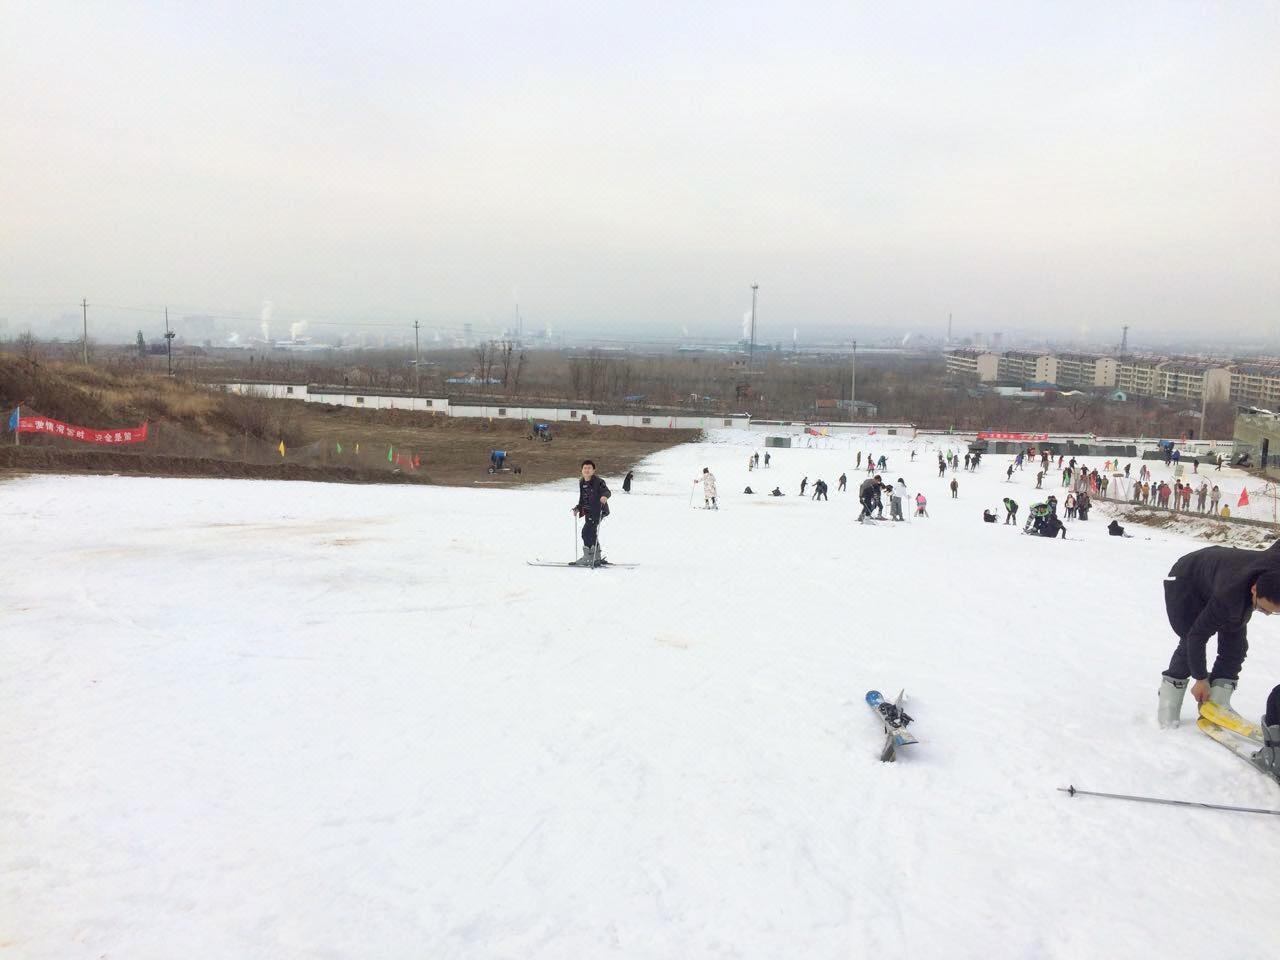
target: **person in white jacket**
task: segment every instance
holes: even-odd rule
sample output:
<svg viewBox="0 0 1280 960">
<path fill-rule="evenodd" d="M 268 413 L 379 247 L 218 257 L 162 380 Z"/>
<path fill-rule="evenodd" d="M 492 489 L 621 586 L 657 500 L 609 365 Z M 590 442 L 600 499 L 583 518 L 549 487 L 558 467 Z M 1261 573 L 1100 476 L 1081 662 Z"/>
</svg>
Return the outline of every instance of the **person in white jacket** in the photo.
<svg viewBox="0 0 1280 960">
<path fill-rule="evenodd" d="M 906 484 L 902 478 L 898 478 L 897 482 L 892 491 L 890 499 L 891 503 L 891 519 L 898 521 L 906 521 L 902 508 L 903 503 L 909 501 L 909 496 Z"/>
<path fill-rule="evenodd" d="M 695 484 L 699 482 L 703 483 L 704 495 L 704 506 L 708 509 L 718 509 L 716 482 L 714 475 L 710 472 L 709 468 L 704 467 L 702 473 L 701 477 L 694 480 Z"/>
</svg>

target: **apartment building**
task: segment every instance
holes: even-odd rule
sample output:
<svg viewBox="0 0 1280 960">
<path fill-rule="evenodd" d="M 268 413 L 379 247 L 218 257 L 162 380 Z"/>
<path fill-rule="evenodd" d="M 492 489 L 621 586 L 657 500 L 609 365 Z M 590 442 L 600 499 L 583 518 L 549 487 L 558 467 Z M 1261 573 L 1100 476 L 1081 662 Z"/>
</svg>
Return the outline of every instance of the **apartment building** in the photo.
<svg viewBox="0 0 1280 960">
<path fill-rule="evenodd" d="M 1162 384 L 1160 373 L 1161 358 L 1132 358 L 1119 363 L 1117 368 L 1116 387 L 1129 394 L 1145 396 L 1161 396 Z"/>
<path fill-rule="evenodd" d="M 1058 372 L 1057 359 L 1054 355 L 1019 351 L 1008 351 L 999 357 L 998 369 L 1000 380 L 1025 383 L 1048 383 L 1053 384 L 1058 382 Z"/>
<path fill-rule="evenodd" d="M 1073 387 L 1116 387 L 1118 364 L 1116 358 L 1097 355 L 1081 354 L 1063 354 L 1057 356 L 1057 368 L 1058 378 L 1055 382 L 1062 386 Z"/>
<path fill-rule="evenodd" d="M 1228 401 L 1264 407 L 1280 408 L 1280 360 L 1264 360 L 1233 365 L 1218 361 L 1187 360 L 1158 356 L 1119 358 L 1089 354 L 1054 354 L 1025 351 L 1009 351 L 999 354 L 977 350 L 955 350 L 946 354 L 948 373 L 977 379 L 981 382 L 1048 383 L 1067 389 L 1113 388 L 1134 396 L 1145 396 L 1187 401 L 1192 407 L 1203 402 Z"/>
<path fill-rule="evenodd" d="M 947 350 L 945 357 L 947 375 L 976 379 L 980 382 L 993 382 L 1000 378 L 1000 355 L 980 350 L 970 349 Z"/>
<path fill-rule="evenodd" d="M 1230 400 L 1231 375 L 1228 369 L 1212 362 L 1188 361 L 1167 361 L 1160 364 L 1156 393 L 1152 394 L 1168 399 L 1181 398 L 1195 404 L 1206 402 L 1225 401 Z"/>
<path fill-rule="evenodd" d="M 1275 360 L 1233 365 L 1230 369 L 1231 382 L 1230 394 L 1233 401 L 1241 404 L 1261 407 L 1274 410 L 1280 408 L 1280 362 Z"/>
</svg>

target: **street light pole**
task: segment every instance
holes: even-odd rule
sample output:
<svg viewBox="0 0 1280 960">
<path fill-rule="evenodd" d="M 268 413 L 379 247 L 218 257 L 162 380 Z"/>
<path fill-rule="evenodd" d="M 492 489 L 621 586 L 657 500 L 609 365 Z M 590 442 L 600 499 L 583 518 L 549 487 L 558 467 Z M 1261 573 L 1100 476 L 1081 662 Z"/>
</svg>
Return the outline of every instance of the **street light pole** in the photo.
<svg viewBox="0 0 1280 960">
<path fill-rule="evenodd" d="M 1199 439 L 1202 443 L 1206 439 L 1204 434 L 1207 403 L 1208 385 L 1207 373 L 1202 375 L 1202 406 L 1200 418 L 1199 432 Z"/>
<path fill-rule="evenodd" d="M 748 368 L 749 372 L 754 371 L 754 352 L 755 342 L 756 308 L 758 284 L 753 283 L 751 287 L 752 291 L 751 330 L 751 335 L 749 351 L 749 364 Z"/>
<path fill-rule="evenodd" d="M 88 366 L 87 337 L 87 299 L 82 297 L 83 336 L 82 345 L 82 359 L 84 364 Z"/>
<path fill-rule="evenodd" d="M 176 334 L 169 329 L 169 324 L 168 311 L 166 306 L 165 311 L 165 331 L 164 338 L 166 339 L 167 359 L 168 376 L 172 378 L 172 341 Z"/>
<path fill-rule="evenodd" d="M 850 420 L 853 421 L 856 410 L 854 402 L 856 398 L 856 338 L 852 342 L 851 373 L 850 402 Z"/>
<path fill-rule="evenodd" d="M 420 395 L 420 364 L 419 341 L 419 321 L 414 320 L 415 340 L 415 395 Z"/>
</svg>

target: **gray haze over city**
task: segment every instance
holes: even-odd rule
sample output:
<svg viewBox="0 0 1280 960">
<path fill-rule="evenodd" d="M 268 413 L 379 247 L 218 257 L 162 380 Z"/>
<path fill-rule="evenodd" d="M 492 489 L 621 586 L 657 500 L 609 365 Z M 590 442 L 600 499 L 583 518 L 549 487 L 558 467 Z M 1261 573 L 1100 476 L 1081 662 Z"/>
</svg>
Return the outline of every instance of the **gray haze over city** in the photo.
<svg viewBox="0 0 1280 960">
<path fill-rule="evenodd" d="M 374 328 L 493 332 L 516 326 L 585 336 L 736 339 L 758 282 L 760 340 L 910 334 L 941 339 L 951 313 L 957 337 L 977 331 L 1110 344 L 1129 323 L 1134 344 L 1177 341 L 1280 342 L 1280 3 L 1035 3 L 981 3 L 485 4 L 5 3 L 0 39 L 0 335 L 79 336 L 80 300 L 87 297 L 95 335 L 156 334 L 163 315 L 214 318 L 213 335 L 254 335 L 266 318 L 277 336 Z"/>
</svg>

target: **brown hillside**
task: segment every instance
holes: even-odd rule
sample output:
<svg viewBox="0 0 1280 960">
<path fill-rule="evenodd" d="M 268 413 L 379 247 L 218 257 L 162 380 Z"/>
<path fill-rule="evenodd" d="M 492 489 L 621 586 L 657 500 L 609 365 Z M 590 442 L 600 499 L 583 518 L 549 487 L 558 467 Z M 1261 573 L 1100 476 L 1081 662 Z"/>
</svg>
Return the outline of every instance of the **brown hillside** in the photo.
<svg viewBox="0 0 1280 960">
<path fill-rule="evenodd" d="M 358 410 L 282 400 L 243 397 L 161 375 L 113 373 L 73 363 L 45 363 L 0 354 L 0 409 L 7 412 L 20 403 L 26 413 L 37 413 L 74 424 L 98 428 L 133 427 L 146 420 L 150 431 L 145 444 L 108 448 L 40 435 L 23 435 L 21 447 L 0 451 L 0 465 L 21 469 L 66 472 L 115 472 L 194 476 L 279 476 L 283 478 L 505 485 L 547 481 L 575 474 L 582 457 L 593 457 L 607 476 L 620 475 L 649 453 L 696 438 L 698 432 L 618 428 L 569 423 L 556 428 L 551 444 L 529 439 L 527 425 L 517 421 L 487 421 L 390 410 Z M 494 448 L 508 451 L 508 464 L 520 467 L 521 473 L 486 474 L 489 455 Z"/>
</svg>

